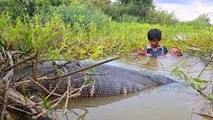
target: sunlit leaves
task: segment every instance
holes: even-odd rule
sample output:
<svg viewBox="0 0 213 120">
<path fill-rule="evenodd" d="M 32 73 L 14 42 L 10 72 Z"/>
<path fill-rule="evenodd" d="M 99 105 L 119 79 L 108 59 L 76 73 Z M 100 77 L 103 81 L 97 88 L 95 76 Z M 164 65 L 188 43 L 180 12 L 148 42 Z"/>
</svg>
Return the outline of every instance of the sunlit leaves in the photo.
<svg viewBox="0 0 213 120">
<path fill-rule="evenodd" d="M 174 69 L 173 70 L 171 73 L 176 76 L 180 79 L 186 80 L 189 81 L 190 79 L 184 72 L 177 67 Z"/>
<path fill-rule="evenodd" d="M 43 96 L 41 96 L 41 99 L 44 107 L 48 110 L 50 109 L 49 101 Z"/>
<path fill-rule="evenodd" d="M 177 67 L 178 68 L 173 69 L 172 74 L 183 80 L 184 80 L 192 86 L 192 88 L 196 89 L 199 93 L 205 97 L 207 97 L 209 99 L 213 100 L 212 97 L 213 99 L 213 95 L 208 93 L 209 92 L 205 91 L 208 87 L 209 81 L 201 79 L 198 77 L 191 77 L 189 76 L 184 72 Z"/>
</svg>

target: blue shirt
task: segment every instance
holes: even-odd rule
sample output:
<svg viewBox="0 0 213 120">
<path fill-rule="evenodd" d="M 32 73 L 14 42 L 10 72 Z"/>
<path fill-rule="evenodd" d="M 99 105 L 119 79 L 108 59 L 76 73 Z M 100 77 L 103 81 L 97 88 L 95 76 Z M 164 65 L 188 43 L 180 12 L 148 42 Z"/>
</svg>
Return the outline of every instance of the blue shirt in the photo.
<svg viewBox="0 0 213 120">
<path fill-rule="evenodd" d="M 160 46 L 162 45 L 158 46 L 157 50 L 155 51 L 151 49 L 153 48 L 150 47 L 146 48 L 147 53 L 152 55 L 154 57 L 165 55 L 169 52 L 168 51 L 166 47 L 164 46 Z"/>
</svg>

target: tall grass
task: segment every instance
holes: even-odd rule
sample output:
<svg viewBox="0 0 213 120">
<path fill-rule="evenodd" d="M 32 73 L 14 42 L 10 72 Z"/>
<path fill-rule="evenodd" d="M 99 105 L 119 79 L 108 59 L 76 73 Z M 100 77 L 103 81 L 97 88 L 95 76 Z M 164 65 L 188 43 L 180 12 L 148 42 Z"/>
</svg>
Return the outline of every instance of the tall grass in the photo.
<svg viewBox="0 0 213 120">
<path fill-rule="evenodd" d="M 30 50 L 33 52 L 40 52 L 45 59 L 50 59 L 48 58 L 57 59 L 80 59 L 91 58 L 96 59 L 102 57 L 106 57 L 110 55 L 127 55 L 132 52 L 136 51 L 148 43 L 147 36 L 147 31 L 152 28 L 157 28 L 163 31 L 163 35 L 162 44 L 166 46 L 170 49 L 172 47 L 178 47 L 186 51 L 189 47 L 178 39 L 177 41 L 175 36 L 181 36 L 189 44 L 205 48 L 213 48 L 213 27 L 201 27 L 181 25 L 167 26 L 135 23 L 123 23 L 111 22 L 108 24 L 101 27 L 94 22 L 92 20 L 86 27 L 81 25 L 78 20 L 71 23 L 64 22 L 60 15 L 54 14 L 52 16 L 48 21 L 44 22 L 40 15 L 35 15 L 29 22 L 28 16 L 26 16 L 27 21 L 17 18 L 14 25 L 9 15 L 5 13 L 0 16 L 0 32 L 1 40 L 5 41 L 8 44 L 15 46 L 15 49 L 20 49 L 25 51 Z"/>
</svg>

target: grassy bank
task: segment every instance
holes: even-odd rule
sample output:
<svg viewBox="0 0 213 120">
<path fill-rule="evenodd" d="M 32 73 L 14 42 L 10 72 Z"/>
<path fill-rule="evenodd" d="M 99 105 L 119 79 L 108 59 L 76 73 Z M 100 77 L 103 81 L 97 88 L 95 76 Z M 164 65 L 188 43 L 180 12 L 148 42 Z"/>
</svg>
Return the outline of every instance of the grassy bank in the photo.
<svg viewBox="0 0 213 120">
<path fill-rule="evenodd" d="M 181 25 L 167 26 L 136 23 L 123 23 L 111 22 L 105 25 L 99 26 L 93 22 L 92 22 L 86 26 L 83 26 L 77 21 L 71 24 L 63 22 L 63 21 L 59 15 L 53 15 L 51 19 L 45 22 L 42 19 L 39 15 L 35 16 L 29 21 L 27 17 L 23 20 L 18 18 L 13 22 L 8 14 L 2 14 L 0 17 L 0 30 L 1 40 L 8 44 L 15 46 L 14 49 L 18 49 L 24 51 L 38 52 L 42 53 L 43 57 L 56 59 L 60 58 L 65 59 L 80 59 L 91 58 L 95 59 L 108 56 L 115 55 L 124 56 L 134 51 L 136 51 L 148 43 L 147 36 L 147 31 L 152 28 L 157 28 L 163 31 L 163 37 L 162 44 L 169 48 L 174 47 L 179 47 L 185 51 L 189 48 L 188 44 L 204 48 L 211 49 L 213 46 L 213 27 L 191 26 Z M 179 40 L 174 36 L 181 36 L 181 39 L 185 39 L 185 43 Z"/>
</svg>

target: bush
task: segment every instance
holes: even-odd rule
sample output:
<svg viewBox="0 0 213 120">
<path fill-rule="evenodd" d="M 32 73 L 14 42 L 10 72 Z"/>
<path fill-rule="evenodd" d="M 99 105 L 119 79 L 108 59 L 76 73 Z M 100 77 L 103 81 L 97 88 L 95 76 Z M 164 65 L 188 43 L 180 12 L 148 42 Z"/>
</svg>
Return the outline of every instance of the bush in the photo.
<svg viewBox="0 0 213 120">
<path fill-rule="evenodd" d="M 48 11 L 46 10 L 49 9 L 50 6 L 54 6 L 67 5 L 73 4 L 75 2 L 72 0 L 0 0 L 0 14 L 4 13 L 2 12 L 4 11 L 9 12 L 13 20 L 14 20 L 18 17 L 29 16 L 33 17 L 36 14 L 40 14 L 40 12 Z"/>
<path fill-rule="evenodd" d="M 210 22 L 210 18 L 209 18 L 208 14 L 202 14 L 200 15 L 195 19 L 191 21 L 186 22 L 185 24 L 192 26 L 198 26 L 202 27 L 207 26 L 211 26 Z"/>
<path fill-rule="evenodd" d="M 11 0 L 6 1 L 4 0 L 0 0 L 0 14 L 2 14 L 4 12 L 8 12 L 9 10 L 9 15 L 10 15 L 12 19 L 16 19 L 18 15 L 19 16 L 20 16 L 26 13 L 26 9 L 24 9 L 24 7 L 19 4 L 18 3 Z"/>
<path fill-rule="evenodd" d="M 138 19 L 140 19 L 140 21 L 144 21 L 142 20 L 147 17 L 147 16 L 150 11 L 154 7 L 153 4 L 152 0 L 116 0 L 119 2 L 112 3 L 108 8 L 104 10 L 107 15 L 111 16 L 113 20 L 118 21 L 122 21 L 120 20 L 124 18 L 124 21 L 122 22 L 126 22 L 125 18 L 127 17 L 129 22 L 130 17 L 130 20 L 133 18 L 133 21 L 130 21 L 130 22 L 135 22 L 135 18 Z"/>
<path fill-rule="evenodd" d="M 69 6 L 61 5 L 63 6 L 53 7 L 55 6 L 50 7 L 48 12 L 43 13 L 43 16 L 45 20 L 49 20 L 53 14 L 57 14 L 61 16 L 62 20 L 66 23 L 74 24 L 76 22 L 82 26 L 85 27 L 92 23 L 94 23 L 99 27 L 106 25 L 110 23 L 110 18 L 108 16 L 96 9 L 90 9 L 85 5 Z"/>
<path fill-rule="evenodd" d="M 139 22 L 140 20 L 140 18 L 138 17 L 133 16 L 126 14 L 121 15 L 123 16 L 118 17 L 118 21 L 123 22 Z"/>
<path fill-rule="evenodd" d="M 153 9 L 145 19 L 146 22 L 151 24 L 155 24 L 168 25 L 173 25 L 177 23 L 178 23 L 178 21 L 176 17 L 175 17 L 173 13 L 170 13 L 166 11 L 162 10 L 157 10 Z"/>
</svg>

